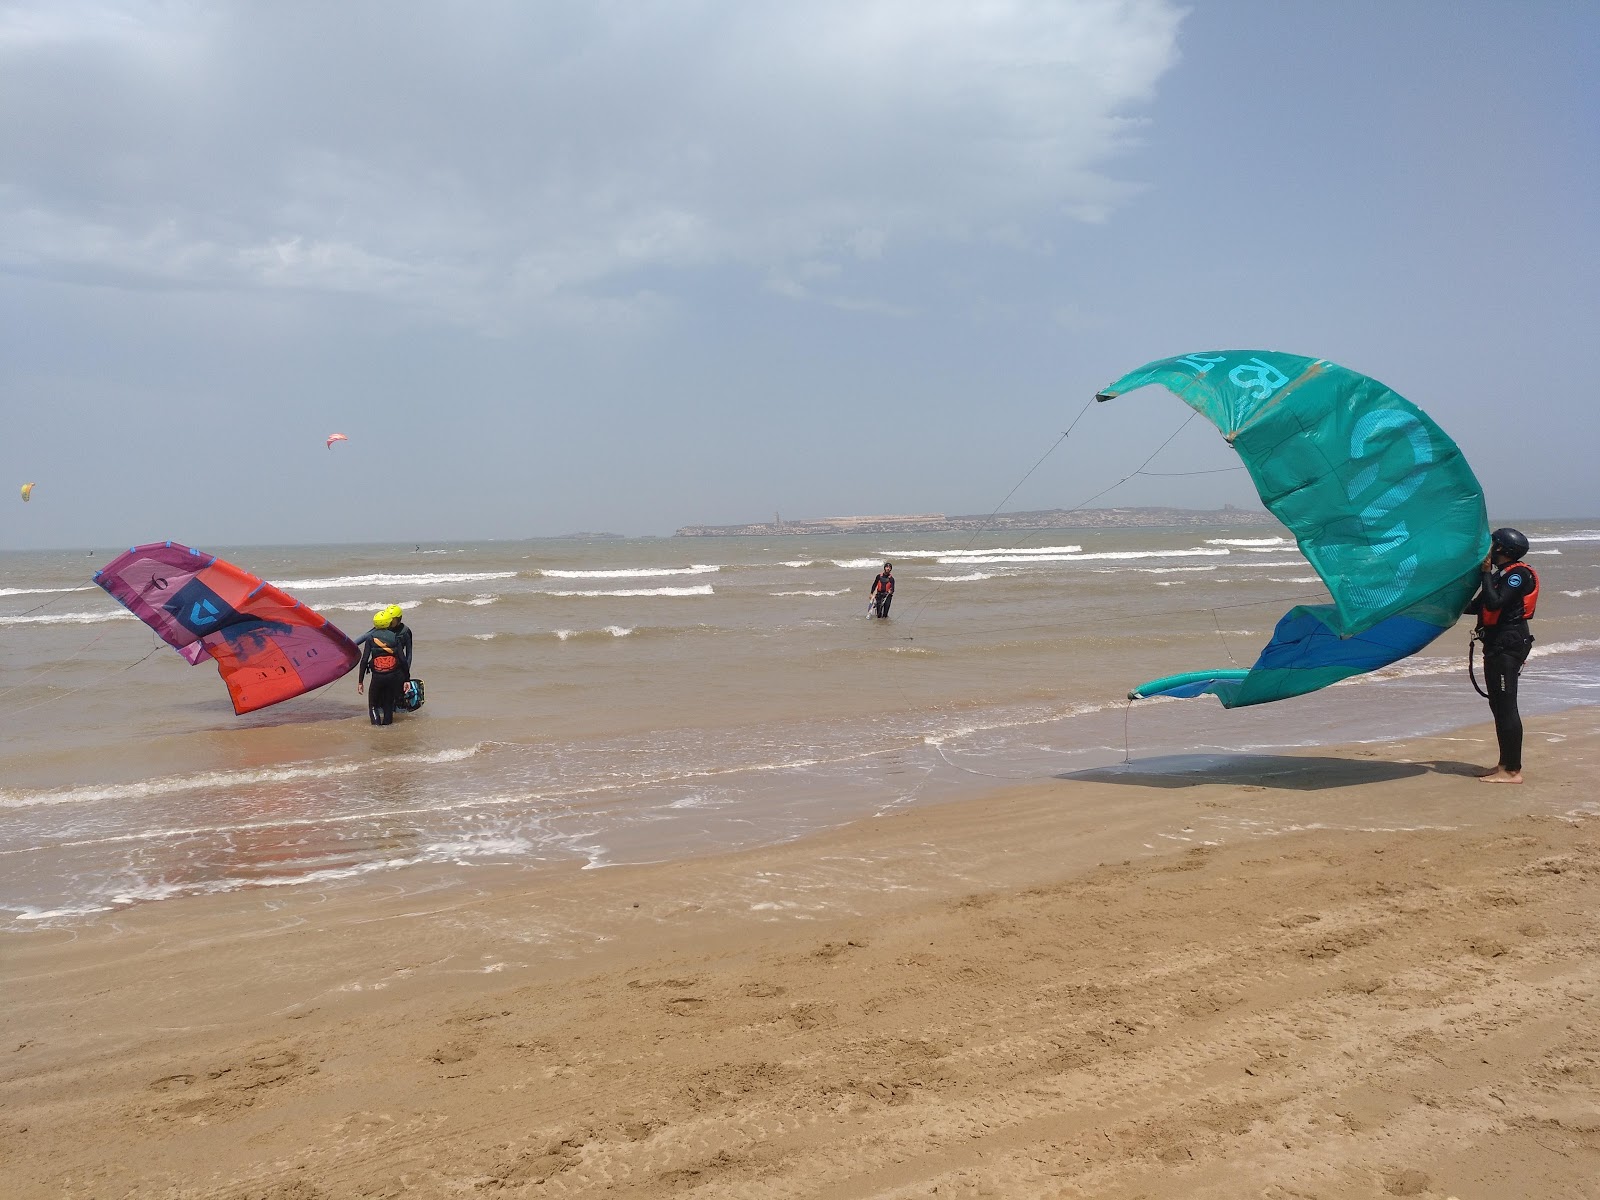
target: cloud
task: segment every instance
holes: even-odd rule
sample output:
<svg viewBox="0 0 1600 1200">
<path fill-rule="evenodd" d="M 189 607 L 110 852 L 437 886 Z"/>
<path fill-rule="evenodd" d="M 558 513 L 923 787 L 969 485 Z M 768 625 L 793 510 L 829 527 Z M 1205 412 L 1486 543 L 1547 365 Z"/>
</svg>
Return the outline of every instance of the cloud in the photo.
<svg viewBox="0 0 1600 1200">
<path fill-rule="evenodd" d="M 1104 221 L 1131 190 L 1104 173 L 1139 128 L 1134 113 L 1174 61 L 1179 10 L 1165 0 L 823 0 L 798 6 L 714 0 L 389 5 L 375 2 L 335 5 L 15 4 L 0 22 L 0 270 L 123 287 L 299 288 L 385 298 L 463 322 L 611 318 L 640 304 L 658 309 L 674 275 L 736 266 L 757 286 L 804 298 L 819 277 L 838 282 L 824 302 L 880 311 L 905 311 L 893 301 L 840 301 L 852 270 L 872 270 L 877 291 L 895 258 L 931 244 L 985 240 L 1028 253 L 1050 221 Z"/>
</svg>

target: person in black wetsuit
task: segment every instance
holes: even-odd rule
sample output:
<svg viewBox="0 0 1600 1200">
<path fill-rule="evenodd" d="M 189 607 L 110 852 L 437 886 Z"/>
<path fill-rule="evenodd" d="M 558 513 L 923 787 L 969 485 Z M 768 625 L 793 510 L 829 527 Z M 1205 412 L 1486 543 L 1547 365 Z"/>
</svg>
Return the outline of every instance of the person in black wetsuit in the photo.
<svg viewBox="0 0 1600 1200">
<path fill-rule="evenodd" d="M 370 720 L 373 725 L 392 725 L 394 711 L 405 681 L 409 677 L 410 633 L 400 621 L 400 610 L 393 605 L 374 614 L 374 627 L 355 641 L 362 648 L 358 672 L 358 693 L 362 692 L 365 679 L 370 672 L 372 679 L 370 689 L 366 689 Z M 398 624 L 400 628 L 398 634 L 393 627 Z"/>
<path fill-rule="evenodd" d="M 1540 586 L 1536 573 L 1522 560 L 1528 549 L 1528 539 L 1516 529 L 1500 528 L 1492 533 L 1490 553 L 1482 565 L 1480 588 L 1466 609 L 1480 618 L 1474 634 L 1482 641 L 1486 691 L 1494 719 L 1500 755 L 1495 766 L 1479 776 L 1483 782 L 1522 784 L 1522 750 L 1523 732 L 1517 697 L 1519 675 L 1534 642 L 1528 623 L 1535 611 Z"/>
<path fill-rule="evenodd" d="M 411 678 L 413 655 L 413 637 L 411 629 L 403 623 L 403 612 L 399 606 L 392 605 L 384 611 L 391 617 L 387 628 L 396 641 L 404 667 L 402 682 Z"/>
<path fill-rule="evenodd" d="M 892 574 L 892 563 L 885 562 L 881 573 L 875 577 L 869 593 L 875 614 L 879 618 L 886 618 L 889 614 L 895 590 L 895 581 Z"/>
</svg>

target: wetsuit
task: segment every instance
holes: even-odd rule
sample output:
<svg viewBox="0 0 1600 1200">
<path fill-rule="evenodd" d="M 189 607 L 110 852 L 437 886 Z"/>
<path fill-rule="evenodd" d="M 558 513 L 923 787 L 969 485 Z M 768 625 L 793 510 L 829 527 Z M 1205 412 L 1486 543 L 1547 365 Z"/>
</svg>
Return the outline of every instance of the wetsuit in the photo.
<svg viewBox="0 0 1600 1200">
<path fill-rule="evenodd" d="M 892 603 L 895 586 L 893 574 L 881 573 L 875 577 L 869 594 L 873 597 L 876 617 L 887 618 Z"/>
<path fill-rule="evenodd" d="M 1521 772 L 1523 731 L 1517 700 L 1519 674 L 1535 642 L 1528 625 L 1537 601 L 1539 583 L 1534 570 L 1523 562 L 1514 562 L 1503 566 L 1483 569 L 1479 591 L 1465 611 L 1479 615 L 1477 633 L 1483 644 L 1485 683 L 1499 745 L 1499 765 L 1508 773 Z"/>
<path fill-rule="evenodd" d="M 403 679 L 409 679 L 411 675 L 413 648 L 413 640 L 412 631 L 400 621 L 392 622 L 388 631 L 398 642 L 398 646 L 404 667 L 404 674 Z"/>
<path fill-rule="evenodd" d="M 394 711 L 409 671 L 401 647 L 402 640 L 387 629 L 374 628 L 357 640 L 362 649 L 358 673 L 358 684 L 364 681 L 369 671 L 373 678 L 367 689 L 370 721 L 374 725 L 392 724 Z"/>
</svg>

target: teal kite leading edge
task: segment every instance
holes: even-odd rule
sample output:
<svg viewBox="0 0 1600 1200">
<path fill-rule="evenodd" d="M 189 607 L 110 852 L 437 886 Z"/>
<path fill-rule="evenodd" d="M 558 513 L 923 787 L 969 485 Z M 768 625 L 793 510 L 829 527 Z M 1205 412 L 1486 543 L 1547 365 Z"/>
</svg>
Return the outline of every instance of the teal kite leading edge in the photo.
<svg viewBox="0 0 1600 1200">
<path fill-rule="evenodd" d="M 1102 402 L 1150 384 L 1161 384 L 1214 424 L 1240 456 L 1267 508 L 1287 527 L 1333 597 L 1332 605 L 1296 606 L 1280 619 L 1268 644 L 1248 672 L 1235 669 L 1183 673 L 1142 684 L 1128 698 L 1214 694 L 1230 709 L 1308 693 L 1413 655 L 1455 624 L 1479 581 L 1479 567 L 1490 546 L 1483 490 L 1455 443 L 1423 411 L 1376 380 L 1323 359 L 1255 350 L 1218 350 L 1155 361 L 1122 377 L 1096 395 Z"/>
</svg>

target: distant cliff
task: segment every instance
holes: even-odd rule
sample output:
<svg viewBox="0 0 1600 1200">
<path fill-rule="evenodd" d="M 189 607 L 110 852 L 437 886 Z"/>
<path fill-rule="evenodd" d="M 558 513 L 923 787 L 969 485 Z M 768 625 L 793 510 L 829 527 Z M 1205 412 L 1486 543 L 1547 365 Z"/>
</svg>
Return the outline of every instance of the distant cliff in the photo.
<svg viewBox="0 0 1600 1200">
<path fill-rule="evenodd" d="M 1277 526 L 1277 520 L 1266 511 L 1227 507 L 1219 510 L 1199 510 L 1159 507 L 1012 512 L 989 515 L 946 516 L 942 514 L 894 516 L 861 516 L 790 520 L 726 526 L 690 525 L 676 530 L 675 537 L 753 536 L 808 536 L 855 533 L 890 534 L 900 533 L 997 531 L 1066 528 Z"/>
</svg>

